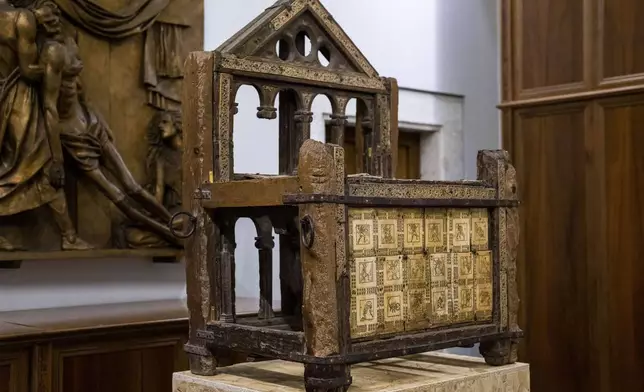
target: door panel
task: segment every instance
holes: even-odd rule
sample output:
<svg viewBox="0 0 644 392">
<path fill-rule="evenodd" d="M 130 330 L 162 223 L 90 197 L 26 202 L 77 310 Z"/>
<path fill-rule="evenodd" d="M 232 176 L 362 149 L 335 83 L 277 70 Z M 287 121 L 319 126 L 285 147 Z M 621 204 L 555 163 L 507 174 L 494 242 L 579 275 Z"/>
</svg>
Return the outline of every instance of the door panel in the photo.
<svg viewBox="0 0 644 392">
<path fill-rule="evenodd" d="M 420 179 L 420 133 L 412 132 L 406 132 L 400 129 L 399 134 L 399 142 L 397 163 L 396 178 L 405 179 Z M 357 165 L 355 127 L 345 127 L 345 143 L 344 141 L 345 156 L 346 174 L 357 174 Z M 327 127 L 326 134 L 326 141 L 330 142 L 330 127 Z"/>
</svg>

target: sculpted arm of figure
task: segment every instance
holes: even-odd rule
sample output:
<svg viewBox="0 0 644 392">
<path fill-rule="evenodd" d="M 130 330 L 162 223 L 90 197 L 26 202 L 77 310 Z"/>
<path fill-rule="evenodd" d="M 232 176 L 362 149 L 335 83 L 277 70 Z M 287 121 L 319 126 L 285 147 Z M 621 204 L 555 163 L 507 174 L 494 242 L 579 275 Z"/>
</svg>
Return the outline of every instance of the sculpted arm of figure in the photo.
<svg viewBox="0 0 644 392">
<path fill-rule="evenodd" d="M 64 181 L 63 156 L 63 152 L 60 137 L 60 132 L 59 115 L 57 107 L 62 77 L 62 69 L 64 65 L 64 48 L 57 42 L 52 41 L 46 43 L 43 48 L 41 55 L 41 62 L 44 66 L 44 73 L 41 88 L 46 129 L 53 160 L 51 176 L 52 185 L 57 186 L 62 186 Z"/>
<path fill-rule="evenodd" d="M 36 42 L 37 28 L 37 22 L 35 17 L 31 11 L 25 10 L 20 12 L 16 22 L 17 44 L 17 48 L 19 64 L 19 69 L 22 76 L 33 81 L 38 81 L 43 73 L 43 69 L 38 63 L 38 50 Z"/>
<path fill-rule="evenodd" d="M 113 142 L 114 138 L 111 128 L 105 119 L 102 115 L 100 111 L 96 110 L 87 96 L 84 89 L 82 80 L 79 76 L 77 79 L 77 88 L 79 100 L 84 107 L 95 115 L 97 119 L 103 127 L 108 136 L 109 140 Z"/>
<path fill-rule="evenodd" d="M 165 188 L 165 166 L 162 158 L 159 157 L 155 162 L 156 168 L 156 178 L 154 191 L 157 201 L 162 204 L 163 203 Z"/>
</svg>

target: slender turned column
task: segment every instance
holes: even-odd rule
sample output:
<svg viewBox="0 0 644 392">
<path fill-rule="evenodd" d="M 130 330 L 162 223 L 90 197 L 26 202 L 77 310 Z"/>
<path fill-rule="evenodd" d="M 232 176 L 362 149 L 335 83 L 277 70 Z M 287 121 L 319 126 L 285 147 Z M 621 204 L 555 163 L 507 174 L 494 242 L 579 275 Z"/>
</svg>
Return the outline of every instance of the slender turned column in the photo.
<svg viewBox="0 0 644 392">
<path fill-rule="evenodd" d="M 340 114 L 331 114 L 331 139 L 332 143 L 344 147 L 345 132 L 345 128 L 347 123 L 347 116 Z"/>
<path fill-rule="evenodd" d="M 281 311 L 283 315 L 291 316 L 294 315 L 301 315 L 302 275 L 300 253 L 300 238 L 299 231 L 296 226 L 299 222 L 297 215 L 293 220 L 293 224 L 287 224 L 286 228 L 280 231 L 280 264 L 279 269 L 281 301 Z"/>
<path fill-rule="evenodd" d="M 258 318 L 263 319 L 269 319 L 274 317 L 272 298 L 272 263 L 273 265 L 272 251 L 275 245 L 274 238 L 272 235 L 272 226 L 270 221 L 266 216 L 255 221 L 258 233 L 258 235 L 255 239 L 255 246 L 258 250 L 259 256 L 259 281 L 260 297 Z"/>
<path fill-rule="evenodd" d="M 310 129 L 313 118 L 313 113 L 309 111 L 305 110 L 299 110 L 295 112 L 294 120 L 295 124 L 295 134 L 293 139 L 293 143 L 291 152 L 291 156 L 298 159 L 299 155 L 299 151 L 304 141 L 310 139 L 310 135 L 311 133 Z M 294 167 L 297 168 L 297 161 Z"/>
<path fill-rule="evenodd" d="M 373 155 L 374 149 L 373 136 L 373 121 L 371 117 L 366 115 L 362 119 L 361 125 L 362 133 L 361 137 L 363 141 L 363 154 L 361 154 L 363 161 L 362 163 L 364 171 L 371 174 L 375 174 L 373 166 Z"/>
<path fill-rule="evenodd" d="M 222 307 L 220 317 L 220 321 L 227 322 L 235 322 L 236 317 L 235 306 L 235 251 L 236 247 L 235 236 L 235 220 L 227 221 L 220 227 L 221 232 L 220 251 L 216 253 L 219 259 L 216 263 L 220 266 L 221 280 L 222 285 L 221 289 L 222 301 Z"/>
<path fill-rule="evenodd" d="M 235 253 L 236 247 L 235 230 L 236 218 L 229 216 L 225 217 L 221 217 L 217 224 L 220 229 L 221 238 L 219 244 L 220 250 L 216 252 L 218 259 L 216 265 L 219 265 L 220 271 L 222 304 L 219 321 L 234 323 L 236 319 L 235 298 Z M 238 103 L 231 101 L 230 108 L 230 117 L 234 122 L 234 117 L 238 112 Z"/>
</svg>

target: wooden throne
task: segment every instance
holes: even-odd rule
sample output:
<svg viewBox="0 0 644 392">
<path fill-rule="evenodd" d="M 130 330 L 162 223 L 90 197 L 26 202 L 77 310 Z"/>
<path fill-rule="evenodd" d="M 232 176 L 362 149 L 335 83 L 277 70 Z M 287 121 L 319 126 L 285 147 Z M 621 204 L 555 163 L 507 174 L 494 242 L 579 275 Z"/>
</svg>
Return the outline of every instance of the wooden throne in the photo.
<svg viewBox="0 0 644 392">
<path fill-rule="evenodd" d="M 398 91 L 395 79 L 381 78 L 318 0 L 283 0 L 276 3 L 213 52 L 192 53 L 188 61 L 184 97 L 184 205 L 196 223 L 192 235 L 186 240 L 186 264 L 190 321 L 190 340 L 186 346 L 193 374 L 208 375 L 231 363 L 232 351 L 304 363 L 307 391 L 345 391 L 351 383 L 350 364 L 481 342 L 481 352 L 490 364 L 499 365 L 516 361 L 516 341 L 522 335 L 516 321 L 518 303 L 515 269 L 518 232 L 517 193 L 514 171 L 504 151 L 481 151 L 478 158 L 478 181 L 443 182 L 393 179 L 397 134 Z M 234 173 L 232 136 L 236 93 L 241 85 L 252 85 L 261 97 L 257 117 L 279 122 L 280 175 L 251 175 Z M 258 230 L 255 245 L 259 251 L 260 297 L 257 314 L 237 314 L 235 307 L 235 221 L 250 217 Z M 365 174 L 345 176 L 343 141 L 347 102 L 356 97 L 358 144 Z M 332 144 L 310 140 L 311 103 L 319 93 L 328 96 L 332 105 Z M 273 229 L 279 236 L 281 309 L 274 309 L 272 301 Z M 311 54 L 303 53 L 305 35 L 311 40 Z M 318 61 L 319 52 L 329 63 Z"/>
</svg>

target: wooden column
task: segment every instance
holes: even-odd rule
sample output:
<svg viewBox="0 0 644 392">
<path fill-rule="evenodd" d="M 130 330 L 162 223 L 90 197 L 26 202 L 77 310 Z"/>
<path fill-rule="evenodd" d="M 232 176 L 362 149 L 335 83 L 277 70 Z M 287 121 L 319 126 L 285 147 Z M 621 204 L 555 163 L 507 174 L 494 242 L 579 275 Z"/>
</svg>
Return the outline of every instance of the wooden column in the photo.
<svg viewBox="0 0 644 392">
<path fill-rule="evenodd" d="M 304 141 L 310 139 L 311 135 L 311 124 L 313 120 L 313 113 L 308 109 L 302 109 L 295 112 L 294 120 L 295 124 L 295 132 L 292 139 L 293 140 L 292 149 L 292 155 L 299 158 L 299 151 Z M 295 162 L 295 167 L 297 167 L 297 162 Z"/>
<path fill-rule="evenodd" d="M 235 251 L 236 247 L 235 236 L 235 229 L 236 219 L 229 217 L 223 217 L 215 221 L 219 234 L 219 241 L 217 241 L 217 247 L 215 250 L 215 268 L 219 269 L 217 285 L 220 289 L 220 310 L 218 320 L 225 322 L 235 322 L 236 318 L 235 303 Z"/>
<path fill-rule="evenodd" d="M 516 333 L 521 331 L 518 324 L 518 308 L 520 299 L 518 295 L 516 273 L 518 237 L 519 233 L 518 208 L 514 207 L 496 208 L 491 216 L 491 235 L 498 247 L 493 250 L 495 270 L 494 274 L 498 277 L 498 288 L 495 287 L 494 314 L 494 322 L 499 323 L 503 332 L 507 331 Z M 509 154 L 502 150 L 484 150 L 478 152 L 477 161 L 477 178 L 497 190 L 496 198 L 504 200 L 518 200 L 518 189 L 515 169 L 509 160 Z M 487 363 L 498 366 L 516 362 L 517 358 L 518 341 L 514 339 L 482 342 L 479 348 Z"/>
<path fill-rule="evenodd" d="M 188 291 L 187 296 L 190 324 L 190 334 L 186 349 L 189 355 L 191 372 L 201 375 L 213 375 L 217 364 L 216 361 L 197 336 L 197 331 L 204 328 L 208 320 L 216 317 L 218 310 L 213 306 L 216 302 L 218 294 L 213 289 L 214 285 L 212 280 L 216 273 L 210 260 L 214 257 L 214 240 L 216 236 L 216 229 L 208 215 L 201 206 L 194 193 L 201 185 L 210 182 L 213 171 L 213 92 L 214 54 L 204 52 L 196 52 L 191 54 L 186 62 L 183 101 L 184 146 L 183 161 L 183 187 L 182 204 L 184 208 L 197 218 L 195 233 L 185 241 L 185 257 L 186 279 Z"/>
<path fill-rule="evenodd" d="M 307 353 L 317 357 L 323 357 L 347 353 L 349 349 L 349 277 L 346 256 L 346 237 L 344 227 L 346 214 L 344 205 L 330 204 L 310 204 L 301 206 L 299 212 L 301 224 L 302 246 L 301 255 L 304 284 L 303 301 L 303 321 Z M 340 147 L 311 140 L 306 140 L 301 148 L 298 175 L 302 191 L 308 193 L 339 195 L 344 194 L 344 150 Z M 350 384 L 350 373 L 349 366 L 327 366 L 308 364 L 305 367 L 305 380 L 308 390 L 340 390 L 341 386 Z"/>
<path fill-rule="evenodd" d="M 347 122 L 347 116 L 343 114 L 336 114 L 331 114 L 331 142 L 335 144 L 340 146 L 344 146 L 344 141 L 345 137 L 344 133 Z"/>
<path fill-rule="evenodd" d="M 638 0 L 504 0 L 502 13 L 503 87 L 503 145 L 511 153 L 521 188 L 521 236 L 518 257 L 518 277 L 521 302 L 519 323 L 526 332 L 525 342 L 520 348 L 520 359 L 531 363 L 532 392 L 563 391 L 605 392 L 644 390 L 644 346 L 640 331 L 644 331 L 644 269 L 642 243 L 644 236 L 644 155 L 641 150 L 644 140 L 644 53 L 640 44 L 644 39 L 644 3 Z"/>
<path fill-rule="evenodd" d="M 211 103 L 216 105 L 215 116 L 214 145 L 217 152 L 214 162 L 214 182 L 233 182 L 234 170 L 233 138 L 234 118 L 239 109 L 235 102 L 234 78 L 232 74 L 218 72 L 214 75 L 216 84 L 215 93 L 216 99 Z M 214 222 L 216 229 L 215 266 L 218 270 L 216 277 L 217 286 L 220 290 L 219 312 L 217 319 L 226 322 L 234 322 L 236 317 L 235 310 L 235 232 L 236 216 L 220 215 Z"/>
<path fill-rule="evenodd" d="M 357 104 L 356 140 L 356 150 L 360 158 L 357 167 L 359 173 L 368 173 L 373 174 L 373 167 L 372 163 L 373 159 L 373 129 L 374 125 L 373 114 L 375 110 L 375 105 L 373 101 L 364 102 L 358 99 Z"/>
<path fill-rule="evenodd" d="M 258 318 L 263 319 L 268 319 L 274 317 L 272 298 L 272 284 L 273 258 L 272 252 L 275 245 L 273 234 L 273 227 L 268 216 L 261 217 L 252 219 L 257 231 L 257 235 L 255 238 L 255 246 L 258 250 L 259 268 L 259 283 L 260 297 Z"/>
</svg>

